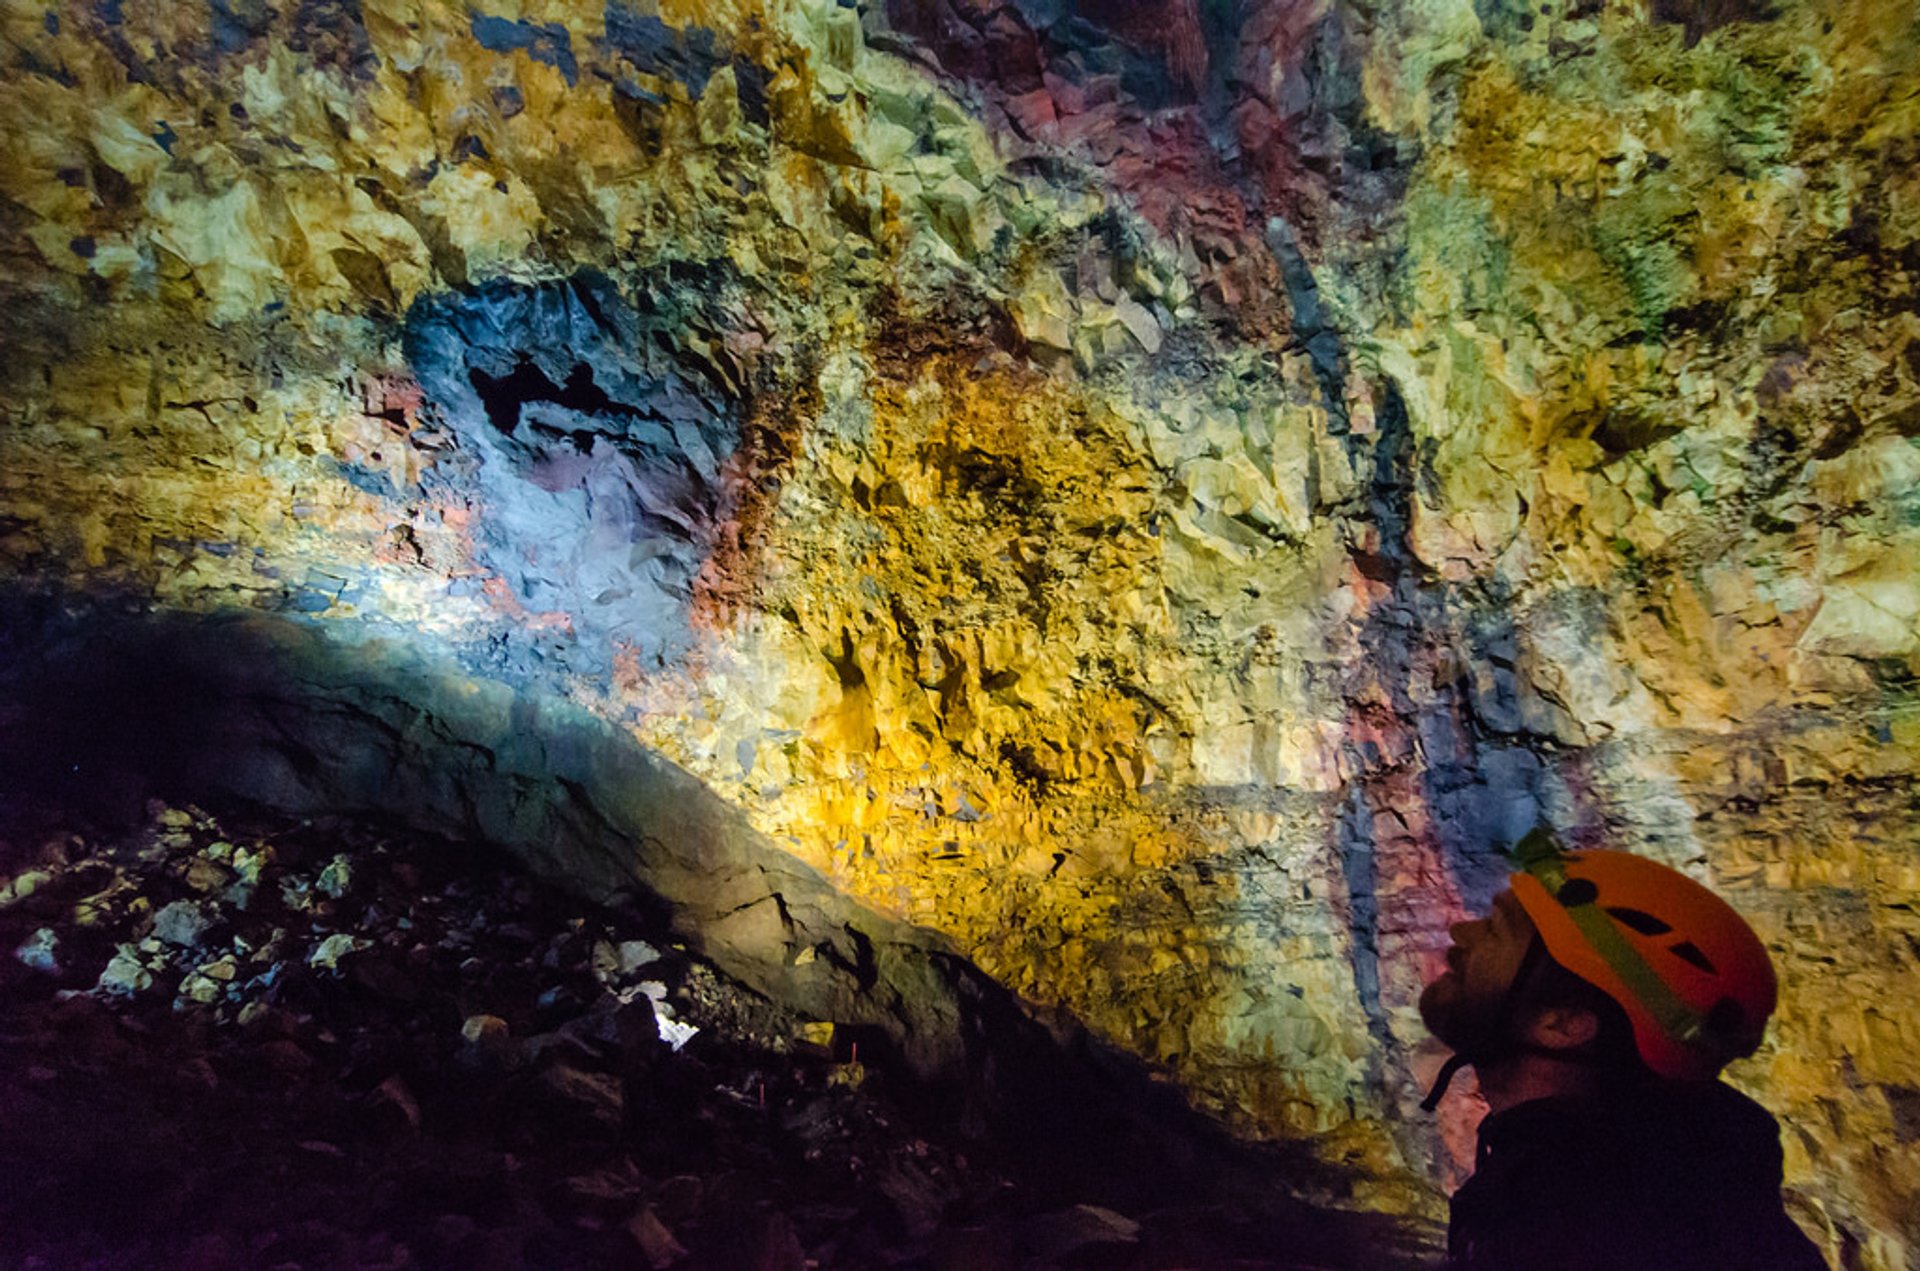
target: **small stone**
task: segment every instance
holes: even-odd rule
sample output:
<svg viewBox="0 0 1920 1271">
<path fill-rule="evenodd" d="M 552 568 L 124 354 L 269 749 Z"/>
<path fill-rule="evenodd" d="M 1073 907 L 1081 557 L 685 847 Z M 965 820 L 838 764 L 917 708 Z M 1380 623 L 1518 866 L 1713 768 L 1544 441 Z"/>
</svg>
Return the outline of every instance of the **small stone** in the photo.
<svg viewBox="0 0 1920 1271">
<path fill-rule="evenodd" d="M 228 877 L 228 872 L 220 865 L 211 860 L 197 857 L 189 865 L 184 879 L 189 886 L 200 892 L 210 892 L 224 885 Z"/>
<path fill-rule="evenodd" d="M 274 927 L 262 945 L 251 953 L 250 960 L 256 963 L 271 962 L 283 956 L 288 939 L 287 933 L 284 928 Z"/>
<path fill-rule="evenodd" d="M 507 1040 L 510 1034 L 509 1026 L 505 1020 L 497 1016 L 486 1014 L 477 1014 L 467 1018 L 462 1025 L 461 1034 L 466 1042 L 478 1045 L 498 1044 Z"/>
<path fill-rule="evenodd" d="M 687 1255 L 687 1250 L 677 1240 L 673 1233 L 659 1218 L 651 1207 L 646 1207 L 628 1222 L 627 1230 L 640 1249 L 641 1253 L 653 1271 L 662 1271 Z"/>
<path fill-rule="evenodd" d="M 272 849 L 264 844 L 253 849 L 239 848 L 233 852 L 232 863 L 241 884 L 252 885 L 259 883 L 262 869 L 272 858 Z"/>
<path fill-rule="evenodd" d="M 400 1114 L 411 1129 L 418 1131 L 421 1125 L 421 1112 L 417 1101 L 399 1074 L 394 1074 L 381 1083 L 372 1096 L 378 1102 L 391 1106 Z"/>
<path fill-rule="evenodd" d="M 672 1007 L 660 998 L 649 995 L 660 1040 L 667 1042 L 671 1049 L 676 1052 L 682 1049 L 688 1041 L 700 1031 L 699 1027 L 676 1019 Z"/>
<path fill-rule="evenodd" d="M 322 871 L 314 885 L 316 889 L 335 899 L 343 897 L 351 886 L 351 865 L 348 857 L 343 854 L 335 856 Z"/>
<path fill-rule="evenodd" d="M 35 869 L 22 872 L 0 888 L 0 908 L 8 907 L 29 896 L 50 880 L 51 876 L 47 871 Z"/>
<path fill-rule="evenodd" d="M 183 947 L 197 946 L 211 923 L 202 905 L 189 901 L 175 901 L 162 908 L 154 917 L 153 937 L 168 944 Z"/>
<path fill-rule="evenodd" d="M 117 879 L 113 884 L 80 900 L 72 910 L 72 921 L 77 927 L 93 927 L 109 920 L 114 916 L 116 898 L 129 888 L 124 879 Z"/>
<path fill-rule="evenodd" d="M 646 942 L 638 940 L 622 941 L 617 951 L 621 973 L 630 973 L 659 960 L 661 954 Z"/>
<path fill-rule="evenodd" d="M 205 1005 L 216 1001 L 224 991 L 224 987 L 221 983 L 206 976 L 197 970 L 185 976 L 180 983 L 179 998 L 183 1001 L 189 1001 Z"/>
<path fill-rule="evenodd" d="M 60 970 L 56 955 L 58 940 L 57 932 L 50 928 L 40 928 L 27 938 L 15 951 L 15 957 L 29 968 L 49 974 L 58 974 Z"/>
<path fill-rule="evenodd" d="M 197 972 L 211 979 L 226 982 L 234 979 L 238 970 L 233 955 L 226 955 L 199 968 Z"/>
<path fill-rule="evenodd" d="M 623 978 L 659 960 L 660 953 L 645 941 L 635 940 L 621 942 L 617 945 L 605 940 L 595 942 L 591 956 L 592 969 L 596 977 L 604 983 Z"/>
<path fill-rule="evenodd" d="M 581 998 L 565 985 L 553 985 L 542 992 L 536 1000 L 536 1006 L 540 1011 L 553 1013 L 563 1017 L 577 1014 L 585 1005 Z"/>
<path fill-rule="evenodd" d="M 99 977 L 96 987 L 98 991 L 117 996 L 130 996 L 150 988 L 153 982 L 151 974 L 142 965 L 133 946 L 122 943 Z"/>
<path fill-rule="evenodd" d="M 346 933 L 336 933 L 323 939 L 308 955 L 308 964 L 313 967 L 337 970 L 339 959 L 355 951 L 368 947 L 370 942 Z"/>
</svg>

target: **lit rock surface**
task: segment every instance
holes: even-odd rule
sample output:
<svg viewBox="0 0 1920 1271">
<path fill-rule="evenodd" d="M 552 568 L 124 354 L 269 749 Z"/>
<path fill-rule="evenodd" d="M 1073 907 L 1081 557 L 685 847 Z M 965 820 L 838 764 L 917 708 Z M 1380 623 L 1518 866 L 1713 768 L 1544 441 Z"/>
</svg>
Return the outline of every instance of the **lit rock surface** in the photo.
<svg viewBox="0 0 1920 1271">
<path fill-rule="evenodd" d="M 0 453 L 0 566 L 19 588 L 135 597 L 166 609 L 256 608 L 441 650 L 477 676 L 571 697 L 690 771 L 844 894 L 941 933 L 1020 995 L 1069 1009 L 1247 1133 L 1300 1136 L 1370 1174 L 1359 1204 L 1428 1214 L 1471 1135 L 1464 1110 L 1435 1125 L 1411 1106 L 1434 1063 L 1412 1007 L 1451 920 L 1499 885 L 1499 847 L 1542 817 L 1579 842 L 1631 847 L 1696 870 L 1742 906 L 1777 952 L 1785 996 L 1772 1041 L 1731 1075 L 1784 1117 L 1793 1210 L 1846 1266 L 1898 1268 L 1920 1255 L 1920 876 L 1913 785 L 1920 730 L 1920 34 L 1911 4 L 1293 4 L 679 3 L 119 2 L 0 9 L 0 301 L 9 316 Z"/>
</svg>

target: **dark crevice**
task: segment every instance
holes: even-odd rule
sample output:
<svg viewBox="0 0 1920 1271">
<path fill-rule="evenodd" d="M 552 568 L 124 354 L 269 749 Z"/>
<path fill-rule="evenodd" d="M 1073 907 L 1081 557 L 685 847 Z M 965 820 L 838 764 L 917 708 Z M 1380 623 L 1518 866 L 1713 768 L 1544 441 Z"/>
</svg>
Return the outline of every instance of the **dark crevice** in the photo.
<svg viewBox="0 0 1920 1271">
<path fill-rule="evenodd" d="M 878 981 L 878 973 L 872 940 L 856 926 L 850 923 L 842 925 L 854 948 L 854 962 L 851 970 L 863 991 L 871 990 Z"/>
<path fill-rule="evenodd" d="M 484 405 L 490 423 L 504 435 L 515 436 L 524 405 L 537 402 L 551 403 L 585 414 L 638 414 L 633 408 L 613 400 L 595 381 L 592 367 L 577 362 L 568 374 L 565 385 L 557 385 L 523 353 L 506 375 L 494 376 L 477 367 L 470 369 L 469 380 Z"/>
<path fill-rule="evenodd" d="M 1363 783 L 1351 785 L 1347 805 L 1340 822 L 1340 866 L 1346 887 L 1355 986 L 1377 1057 L 1394 1056 L 1400 1050 L 1393 1037 L 1382 993 L 1380 972 L 1378 872 L 1372 828 L 1373 818 Z"/>
</svg>

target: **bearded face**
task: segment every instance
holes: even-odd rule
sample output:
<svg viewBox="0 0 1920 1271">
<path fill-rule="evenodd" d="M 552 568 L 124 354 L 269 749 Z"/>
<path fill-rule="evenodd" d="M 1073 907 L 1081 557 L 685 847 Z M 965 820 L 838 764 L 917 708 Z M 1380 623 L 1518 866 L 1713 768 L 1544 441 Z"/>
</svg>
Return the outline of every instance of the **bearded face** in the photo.
<svg viewBox="0 0 1920 1271">
<path fill-rule="evenodd" d="M 1453 924 L 1448 930 L 1453 942 L 1446 955 L 1447 970 L 1426 986 L 1418 1003 L 1422 1019 L 1435 1037 L 1459 1054 L 1487 1051 L 1505 1038 L 1511 1022 L 1505 1019 L 1510 989 L 1536 933 L 1533 924 L 1510 891 L 1502 891 L 1494 900 L 1487 917 Z"/>
</svg>

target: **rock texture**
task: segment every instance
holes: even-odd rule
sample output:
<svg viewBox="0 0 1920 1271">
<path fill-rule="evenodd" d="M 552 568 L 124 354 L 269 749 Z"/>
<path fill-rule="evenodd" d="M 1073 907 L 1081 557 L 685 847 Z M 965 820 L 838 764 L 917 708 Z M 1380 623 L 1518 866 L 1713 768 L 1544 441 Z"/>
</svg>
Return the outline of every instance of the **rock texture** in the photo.
<svg viewBox="0 0 1920 1271">
<path fill-rule="evenodd" d="M 1432 1126 L 1411 1105 L 1433 1062 L 1411 1007 L 1450 921 L 1500 884 L 1500 847 L 1536 821 L 1693 868 L 1745 908 L 1778 954 L 1786 991 L 1774 1039 L 1732 1077 L 1786 1117 L 1793 1208 L 1842 1266 L 1900 1268 L 1919 1252 L 1920 1016 L 1914 798 L 1920 666 L 1920 23 L 1907 3 L 1341 3 L 650 3 L 255 0 L 198 6 L 122 1 L 1 9 L 0 298 L 10 316 L 0 451 L 0 566 L 21 592 L 287 614 L 351 649 L 372 633 L 624 724 L 848 896 L 945 937 L 1021 996 L 1071 1011 L 1247 1134 L 1298 1136 L 1368 1174 L 1358 1204 L 1427 1214 L 1470 1129 L 1461 1111 Z"/>
</svg>

